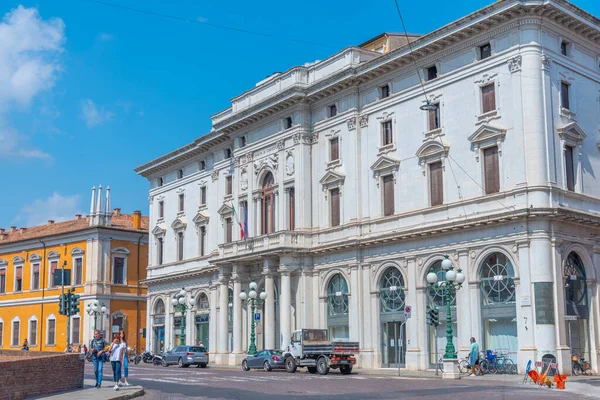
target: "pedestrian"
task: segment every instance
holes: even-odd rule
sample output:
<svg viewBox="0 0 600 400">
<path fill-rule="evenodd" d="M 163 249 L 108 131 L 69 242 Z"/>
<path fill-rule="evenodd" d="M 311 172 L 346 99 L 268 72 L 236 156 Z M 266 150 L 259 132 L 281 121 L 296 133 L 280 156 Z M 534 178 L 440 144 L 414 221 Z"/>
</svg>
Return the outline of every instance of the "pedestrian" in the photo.
<svg viewBox="0 0 600 400">
<path fill-rule="evenodd" d="M 123 361 L 123 386 L 130 386 L 127 379 L 128 377 L 128 369 L 129 359 L 128 348 L 129 350 L 128 344 L 125 333 L 123 329 L 122 328 L 119 332 L 120 341 L 125 344 L 125 355 Z"/>
<path fill-rule="evenodd" d="M 476 368 L 479 368 L 479 346 L 474 337 L 471 337 L 470 341 L 469 362 L 471 366 L 471 375 L 469 376 L 476 376 Z"/>
<path fill-rule="evenodd" d="M 29 351 L 28 341 L 29 340 L 25 339 L 22 346 L 22 350 L 27 351 Z"/>
<path fill-rule="evenodd" d="M 81 348 L 83 354 L 87 354 L 88 353 L 88 349 L 86 345 L 84 343 L 83 346 Z"/>
<path fill-rule="evenodd" d="M 94 330 L 94 338 L 91 342 L 90 349 L 92 353 L 92 359 L 96 381 L 95 388 L 100 388 L 102 382 L 104 357 L 106 342 L 103 338 L 99 330 Z"/>
<path fill-rule="evenodd" d="M 124 353 L 124 344 L 120 340 L 118 334 L 113 334 L 113 341 L 110 347 L 110 358 L 111 366 L 113 371 L 114 385 L 114 390 L 118 391 L 119 387 L 118 385 L 121 378 L 121 371 Z"/>
</svg>

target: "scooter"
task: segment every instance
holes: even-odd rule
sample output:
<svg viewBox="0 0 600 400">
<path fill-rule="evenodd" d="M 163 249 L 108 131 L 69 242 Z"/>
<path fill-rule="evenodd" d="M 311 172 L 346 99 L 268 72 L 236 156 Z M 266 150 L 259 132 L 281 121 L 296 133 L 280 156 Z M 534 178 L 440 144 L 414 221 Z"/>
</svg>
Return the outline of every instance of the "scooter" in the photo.
<svg viewBox="0 0 600 400">
<path fill-rule="evenodd" d="M 144 363 L 151 363 L 153 362 L 154 354 L 149 351 L 146 350 L 142 352 L 141 359 Z"/>
</svg>

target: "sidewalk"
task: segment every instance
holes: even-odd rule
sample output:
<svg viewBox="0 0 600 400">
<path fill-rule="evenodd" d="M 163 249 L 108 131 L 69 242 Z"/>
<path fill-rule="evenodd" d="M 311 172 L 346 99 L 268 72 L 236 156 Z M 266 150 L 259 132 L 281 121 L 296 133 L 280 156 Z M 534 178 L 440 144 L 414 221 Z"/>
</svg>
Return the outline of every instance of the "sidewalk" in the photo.
<svg viewBox="0 0 600 400">
<path fill-rule="evenodd" d="M 84 388 L 82 389 L 70 391 L 48 396 L 35 397 L 34 399 L 65 400 L 79 400 L 83 399 L 90 400 L 125 400 L 139 397 L 144 395 L 144 389 L 140 386 L 121 387 L 118 391 L 114 391 L 112 382 L 108 382 L 100 389 L 96 389 L 94 379 L 84 379 Z"/>
</svg>

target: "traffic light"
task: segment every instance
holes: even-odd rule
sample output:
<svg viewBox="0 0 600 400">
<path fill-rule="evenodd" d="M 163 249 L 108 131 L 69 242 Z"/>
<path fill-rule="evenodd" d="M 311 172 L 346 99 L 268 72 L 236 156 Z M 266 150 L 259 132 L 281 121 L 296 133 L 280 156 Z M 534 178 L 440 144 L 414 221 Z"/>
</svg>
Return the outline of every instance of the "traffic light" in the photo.
<svg viewBox="0 0 600 400">
<path fill-rule="evenodd" d="M 66 294 L 65 296 L 64 294 L 59 296 L 59 314 L 62 315 L 67 315 L 67 311 L 66 309 L 67 305 L 65 299 L 66 301 Z"/>
<path fill-rule="evenodd" d="M 79 305 L 80 303 L 80 295 L 78 295 L 73 292 L 71 292 L 69 298 L 69 315 L 75 315 L 79 313 L 80 311 Z"/>
<path fill-rule="evenodd" d="M 431 314 L 432 309 L 430 308 L 428 308 L 426 314 L 426 324 L 428 325 L 432 325 Z"/>
<path fill-rule="evenodd" d="M 434 307 L 430 310 L 431 312 L 431 317 L 430 315 L 431 321 L 431 325 L 435 327 L 439 325 L 439 312 L 437 308 L 435 307 Z"/>
</svg>

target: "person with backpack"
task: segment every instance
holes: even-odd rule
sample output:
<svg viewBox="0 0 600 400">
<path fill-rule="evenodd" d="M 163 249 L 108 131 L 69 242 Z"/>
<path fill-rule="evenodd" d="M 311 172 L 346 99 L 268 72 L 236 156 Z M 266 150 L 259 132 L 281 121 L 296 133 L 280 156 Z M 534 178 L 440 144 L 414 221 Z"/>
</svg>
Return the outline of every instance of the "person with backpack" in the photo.
<svg viewBox="0 0 600 400">
<path fill-rule="evenodd" d="M 103 338 L 99 330 L 94 330 L 94 338 L 90 344 L 90 350 L 92 353 L 92 359 L 96 381 L 95 388 L 100 388 L 102 381 L 104 357 L 106 342 Z"/>
</svg>

